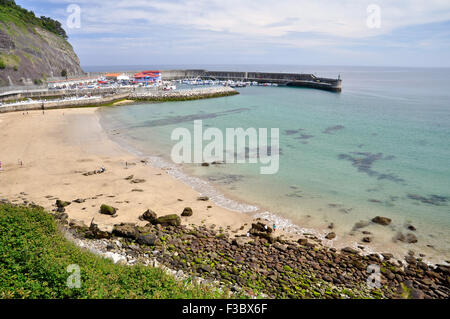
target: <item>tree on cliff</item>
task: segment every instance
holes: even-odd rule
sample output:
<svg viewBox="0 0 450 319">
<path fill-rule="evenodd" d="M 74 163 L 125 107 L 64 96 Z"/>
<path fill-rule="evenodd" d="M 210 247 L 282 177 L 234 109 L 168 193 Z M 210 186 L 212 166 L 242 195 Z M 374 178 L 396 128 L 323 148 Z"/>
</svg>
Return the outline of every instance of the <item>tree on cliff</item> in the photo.
<svg viewBox="0 0 450 319">
<path fill-rule="evenodd" d="M 61 36 L 65 39 L 68 39 L 68 37 L 60 22 L 52 19 L 49 17 L 41 16 L 40 21 L 41 19 L 43 27 L 52 32 L 57 34 Z"/>
<path fill-rule="evenodd" d="M 17 17 L 21 19 L 24 23 L 28 23 L 32 25 L 36 25 L 41 27 L 47 30 L 64 38 L 64 39 L 68 39 L 68 37 L 60 22 L 55 20 L 48 17 L 42 16 L 39 18 L 35 16 L 34 12 L 23 8 L 16 4 L 14 0 L 0 0 L 0 17 L 4 18 L 11 17 Z"/>
</svg>

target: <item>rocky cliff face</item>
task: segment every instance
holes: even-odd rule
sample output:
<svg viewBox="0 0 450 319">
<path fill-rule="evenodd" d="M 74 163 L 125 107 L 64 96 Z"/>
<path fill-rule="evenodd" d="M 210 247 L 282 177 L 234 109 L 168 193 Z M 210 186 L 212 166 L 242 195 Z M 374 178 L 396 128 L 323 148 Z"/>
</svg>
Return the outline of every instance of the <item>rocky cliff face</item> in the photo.
<svg viewBox="0 0 450 319">
<path fill-rule="evenodd" d="M 37 26 L 32 25 L 30 26 L 17 25 L 13 22 L 0 21 L 0 86 L 17 85 L 31 85 L 44 83 L 49 77 L 60 77 L 63 70 L 67 72 L 68 76 L 79 75 L 83 74 L 79 60 L 72 47 L 64 38 Z"/>
</svg>

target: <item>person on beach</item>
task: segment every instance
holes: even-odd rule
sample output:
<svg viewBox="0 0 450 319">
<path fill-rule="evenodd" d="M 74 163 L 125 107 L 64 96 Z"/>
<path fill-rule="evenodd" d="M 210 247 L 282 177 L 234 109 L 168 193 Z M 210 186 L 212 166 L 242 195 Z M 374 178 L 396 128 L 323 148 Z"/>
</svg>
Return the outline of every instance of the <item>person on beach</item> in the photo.
<svg viewBox="0 0 450 319">
<path fill-rule="evenodd" d="M 100 173 L 104 173 L 106 169 L 104 168 L 106 167 L 102 166 L 100 171 L 102 172 Z"/>
<path fill-rule="evenodd" d="M 273 230 L 275 233 L 276 229 L 276 224 L 273 224 Z"/>
</svg>

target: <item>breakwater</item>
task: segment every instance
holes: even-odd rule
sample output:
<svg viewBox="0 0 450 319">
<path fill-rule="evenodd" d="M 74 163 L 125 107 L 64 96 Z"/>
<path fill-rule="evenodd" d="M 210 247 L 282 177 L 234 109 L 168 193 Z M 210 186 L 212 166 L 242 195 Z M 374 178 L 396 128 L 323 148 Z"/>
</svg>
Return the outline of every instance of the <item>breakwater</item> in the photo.
<svg viewBox="0 0 450 319">
<path fill-rule="evenodd" d="M 46 89 L 28 90 L 19 90 L 7 91 L 0 94 L 0 101 L 4 102 L 17 100 L 24 99 L 46 99 L 51 98 L 70 97 L 88 95 L 94 96 L 95 95 L 106 95 L 130 93 L 133 90 L 129 88 L 114 88 L 106 87 L 105 88 L 77 89 L 51 90 L 47 88 Z"/>
<path fill-rule="evenodd" d="M 167 71 L 162 71 L 162 76 L 163 80 L 178 80 L 188 78 L 206 78 L 216 80 L 229 80 L 247 82 L 270 83 L 274 83 L 287 86 L 312 88 L 336 92 L 341 92 L 342 88 L 342 81 L 340 78 L 336 79 L 317 77 L 312 74 L 279 73 L 257 72 L 241 72 L 219 71 L 195 70 L 169 70 Z"/>
<path fill-rule="evenodd" d="M 31 100 L 25 100 L 14 103 L 0 104 L 0 113 L 48 109 L 54 109 L 71 108 L 91 106 L 100 106 L 110 104 L 123 99 L 129 99 L 139 101 L 153 101 L 157 102 L 190 100 L 228 96 L 238 94 L 238 92 L 231 87 L 218 87 L 196 88 L 183 90 L 167 91 L 155 88 L 113 89 L 66 90 L 54 91 L 56 90 L 42 90 L 30 92 L 15 93 L 15 98 L 27 98 Z M 59 99 L 47 100 L 49 98 L 61 98 Z"/>
<path fill-rule="evenodd" d="M 193 69 L 191 70 L 161 70 L 162 80 L 166 81 L 199 78 L 217 80 L 229 80 L 246 82 L 269 83 L 275 83 L 279 85 L 286 86 L 312 88 L 335 92 L 342 92 L 342 80 L 339 78 L 335 79 L 329 78 L 318 77 L 312 74 L 292 73 L 249 72 L 217 71 L 211 71 L 198 69 L 198 70 Z M 109 72 L 90 72 L 87 76 L 104 76 Z M 124 72 L 120 72 L 132 78 L 139 71 L 128 71 Z"/>
<path fill-rule="evenodd" d="M 85 98 L 73 99 L 60 100 L 52 101 L 31 101 L 27 103 L 13 103 L 10 105 L 4 105 L 0 106 L 0 113 L 15 112 L 22 111 L 43 110 L 56 109 L 71 108 L 84 107 L 95 106 L 99 106 L 115 102 L 122 99 L 126 99 L 129 95 L 129 93 L 123 93 L 119 94 L 115 94 L 106 96 L 94 96 Z"/>
<path fill-rule="evenodd" d="M 185 100 L 205 98 L 209 98 L 226 96 L 238 94 L 238 92 L 232 88 L 228 87 L 218 86 L 216 87 L 210 87 L 200 88 L 181 90 L 170 91 L 156 90 L 151 90 L 144 88 L 137 88 L 130 94 L 129 98 L 136 100 L 157 101 Z"/>
</svg>

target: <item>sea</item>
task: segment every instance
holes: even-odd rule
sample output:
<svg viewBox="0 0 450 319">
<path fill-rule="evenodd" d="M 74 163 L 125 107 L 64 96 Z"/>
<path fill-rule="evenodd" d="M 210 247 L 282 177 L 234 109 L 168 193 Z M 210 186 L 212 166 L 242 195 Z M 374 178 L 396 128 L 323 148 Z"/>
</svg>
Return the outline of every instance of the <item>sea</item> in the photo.
<svg viewBox="0 0 450 319">
<path fill-rule="evenodd" d="M 238 89 L 239 95 L 205 100 L 159 103 L 149 103 L 103 108 L 99 111 L 102 126 L 111 138 L 127 149 L 150 160 L 154 165 L 169 168 L 174 176 L 208 196 L 219 205 L 264 219 L 294 234 L 312 234 L 322 239 L 324 244 L 338 248 L 349 246 L 362 249 L 366 253 L 389 252 L 400 258 L 411 252 L 430 263 L 449 263 L 450 253 L 450 69 L 377 67 L 264 65 L 179 65 L 175 66 L 157 66 L 91 67 L 86 71 L 119 71 L 149 69 L 193 69 L 306 73 L 311 73 L 321 77 L 340 77 L 343 81 L 342 93 L 337 93 L 305 88 L 252 86 Z M 171 150 L 177 142 L 170 138 L 176 128 L 186 128 L 192 132 L 195 120 L 202 120 L 204 128 L 218 128 L 224 132 L 228 128 L 278 128 L 280 137 L 279 168 L 277 174 L 265 175 L 260 174 L 260 164 L 243 164 L 227 163 L 220 165 L 176 164 L 171 161 Z M 370 222 L 376 216 L 388 217 L 393 221 L 386 226 Z M 337 233 L 334 241 L 323 238 L 330 232 Z M 415 236 L 417 242 L 407 242 Z"/>
</svg>

